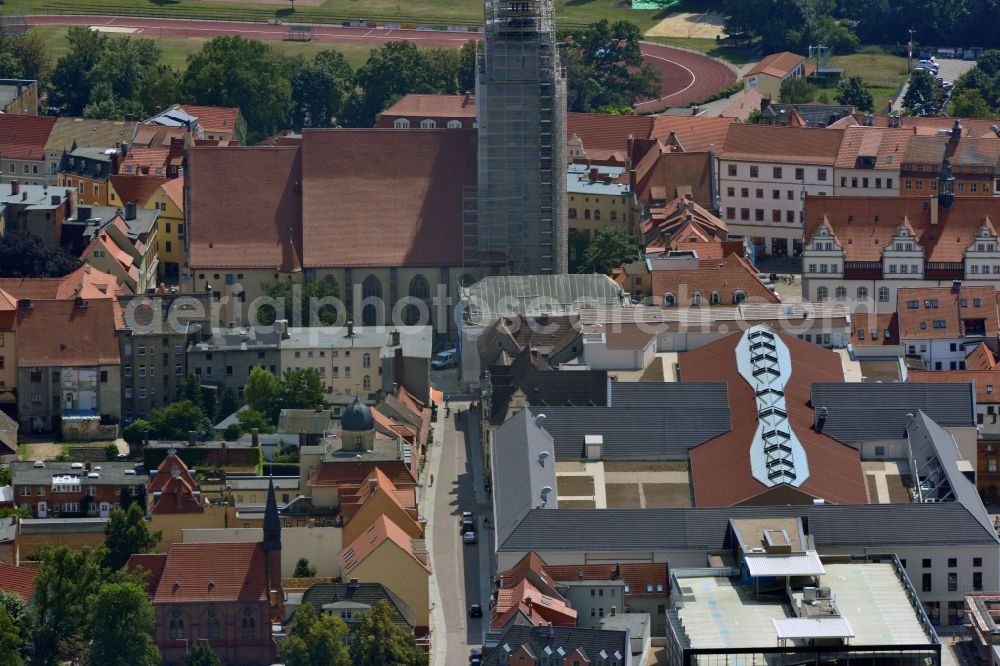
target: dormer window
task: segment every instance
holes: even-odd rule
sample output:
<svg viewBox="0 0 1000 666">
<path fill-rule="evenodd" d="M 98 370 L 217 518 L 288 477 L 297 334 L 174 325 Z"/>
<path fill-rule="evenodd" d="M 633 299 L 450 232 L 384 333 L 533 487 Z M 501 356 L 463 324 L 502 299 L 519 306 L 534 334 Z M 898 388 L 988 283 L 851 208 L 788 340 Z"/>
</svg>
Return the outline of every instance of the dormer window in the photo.
<svg viewBox="0 0 1000 666">
<path fill-rule="evenodd" d="M 676 305 L 676 299 L 673 293 L 669 292 L 666 292 L 663 297 L 663 303 L 664 307 L 672 307 Z"/>
<path fill-rule="evenodd" d="M 702 294 L 698 291 L 693 293 L 692 300 L 692 305 L 699 306 L 703 304 Z"/>
</svg>

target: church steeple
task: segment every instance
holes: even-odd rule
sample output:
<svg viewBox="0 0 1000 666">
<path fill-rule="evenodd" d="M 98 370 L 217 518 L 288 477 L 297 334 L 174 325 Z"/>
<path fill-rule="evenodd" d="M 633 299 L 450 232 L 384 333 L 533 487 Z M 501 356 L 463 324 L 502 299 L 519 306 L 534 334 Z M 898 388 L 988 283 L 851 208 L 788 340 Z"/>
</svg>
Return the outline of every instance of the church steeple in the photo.
<svg viewBox="0 0 1000 666">
<path fill-rule="evenodd" d="M 280 519 L 277 507 L 273 478 L 269 482 L 263 525 L 263 530 L 264 534 L 263 545 L 265 551 L 277 550 L 281 551 L 281 530 Z"/>
</svg>

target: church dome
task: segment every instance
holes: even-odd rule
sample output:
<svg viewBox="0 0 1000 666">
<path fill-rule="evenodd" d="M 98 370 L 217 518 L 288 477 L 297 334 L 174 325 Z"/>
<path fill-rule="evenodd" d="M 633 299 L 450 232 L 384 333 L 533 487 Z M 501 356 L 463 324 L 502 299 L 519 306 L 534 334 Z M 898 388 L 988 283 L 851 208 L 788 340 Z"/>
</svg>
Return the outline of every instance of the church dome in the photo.
<svg viewBox="0 0 1000 666">
<path fill-rule="evenodd" d="M 341 426 L 343 431 L 360 432 L 374 430 L 374 423 L 370 408 L 361 402 L 357 395 L 352 402 L 345 408 L 341 416 Z"/>
</svg>

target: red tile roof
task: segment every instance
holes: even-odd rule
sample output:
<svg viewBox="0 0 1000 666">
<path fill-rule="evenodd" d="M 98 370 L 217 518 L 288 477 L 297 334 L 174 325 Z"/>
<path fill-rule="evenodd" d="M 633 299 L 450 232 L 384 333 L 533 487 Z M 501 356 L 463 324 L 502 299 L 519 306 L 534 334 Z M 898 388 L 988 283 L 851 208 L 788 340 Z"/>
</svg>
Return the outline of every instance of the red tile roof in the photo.
<svg viewBox="0 0 1000 666">
<path fill-rule="evenodd" d="M 743 333 L 736 333 L 699 349 L 679 354 L 680 374 L 685 382 L 725 382 L 728 386 L 732 428 L 729 432 L 692 449 L 690 453 L 693 490 L 696 506 L 724 507 L 745 503 L 771 490 L 751 475 L 749 449 L 758 421 L 754 390 L 738 372 L 735 349 Z M 784 390 L 789 422 L 805 452 L 811 474 L 797 489 L 783 484 L 780 488 L 801 494 L 802 503 L 811 503 L 811 498 L 821 498 L 837 504 L 867 504 L 867 494 L 858 451 L 814 430 L 814 412 L 809 404 L 811 387 L 814 382 L 842 382 L 844 378 L 840 357 L 835 353 L 781 332 L 776 332 L 790 352 L 792 370 Z"/>
<path fill-rule="evenodd" d="M 352 485 L 356 486 L 369 477 L 376 467 L 382 470 L 396 488 L 409 488 L 415 486 L 416 482 L 409 469 L 403 461 L 351 462 L 334 462 L 324 462 L 311 471 L 308 482 L 308 486 L 331 486 Z"/>
<path fill-rule="evenodd" d="M 476 186 L 476 153 L 475 130 L 449 129 L 416 131 L 387 129 L 363 130 L 304 130 L 302 143 L 304 263 L 311 268 L 336 267 L 378 267 L 393 266 L 438 267 L 462 265 L 463 189 Z"/>
<path fill-rule="evenodd" d="M 20 308 L 17 315 L 18 349 L 18 367 L 50 367 L 120 365 L 120 359 L 116 333 L 116 320 L 113 300 L 97 299 L 89 302 L 89 306 L 83 309 L 73 300 L 55 301 L 41 300 L 32 302 L 32 308 Z"/>
<path fill-rule="evenodd" d="M 197 483 L 191 475 L 187 466 L 181 458 L 175 454 L 168 454 L 163 460 L 158 467 L 155 474 L 150 479 L 147 485 L 147 493 L 150 493 L 162 491 L 170 478 L 174 475 L 174 470 L 178 470 L 175 473 L 195 489 L 198 489 Z"/>
<path fill-rule="evenodd" d="M 781 303 L 780 298 L 763 284 L 757 276 L 757 270 L 746 260 L 735 254 L 731 254 L 722 259 L 699 259 L 697 269 L 652 270 L 652 287 L 654 299 L 661 304 L 664 293 L 669 292 L 674 295 L 678 306 L 683 307 L 692 305 L 695 292 L 700 292 L 703 306 L 711 305 L 712 292 L 718 292 L 721 305 L 735 305 L 735 294 L 737 290 L 742 291 L 748 303 Z"/>
<path fill-rule="evenodd" d="M 183 212 L 184 208 L 184 198 L 183 194 L 184 186 L 184 178 L 175 178 L 164 182 L 161 187 L 165 195 Z"/>
<path fill-rule="evenodd" d="M 798 128 L 742 124 L 734 124 L 729 130 L 720 157 L 729 160 L 746 160 L 766 162 L 784 162 L 833 166 L 837 159 L 844 130 L 832 130 L 828 128 Z"/>
<path fill-rule="evenodd" d="M 971 383 L 975 385 L 977 404 L 995 404 L 1000 403 L 1000 370 L 942 370 L 938 371 L 922 370 L 909 370 L 906 381 L 917 383 L 935 383 L 939 382 L 958 383 Z"/>
<path fill-rule="evenodd" d="M 711 155 L 706 152 L 671 152 L 660 141 L 649 141 L 649 149 L 642 154 L 635 167 L 636 175 L 634 190 L 639 203 L 647 203 L 651 200 L 662 198 L 653 194 L 661 191 L 666 192 L 664 198 L 672 200 L 684 193 L 688 193 L 692 200 L 703 206 L 711 206 Z"/>
<path fill-rule="evenodd" d="M 30 116 L 10 114 L 0 114 L 0 153 L 6 159 L 33 160 L 45 160 L 45 147 L 57 119 L 51 116 Z"/>
<path fill-rule="evenodd" d="M 673 131 L 676 141 L 683 146 L 685 152 L 706 152 L 711 144 L 720 149 L 732 122 L 731 118 L 692 116 L 610 116 L 602 114 L 568 113 L 567 118 L 567 138 L 578 137 L 582 142 L 585 153 L 591 154 L 595 151 L 627 151 L 629 135 L 639 139 L 659 139 L 666 142 Z"/>
<path fill-rule="evenodd" d="M 665 596 L 670 590 L 668 567 L 667 563 L 623 563 L 619 564 L 548 565 L 544 566 L 545 571 L 555 582 L 570 582 L 580 580 L 596 581 L 601 580 L 621 580 L 629 587 L 625 597 Z"/>
<path fill-rule="evenodd" d="M 765 97 L 757 90 L 749 89 L 739 96 L 720 113 L 721 117 L 737 119 L 745 122 L 753 111 L 760 111 L 761 106 L 761 102 Z"/>
<path fill-rule="evenodd" d="M 155 515 L 172 514 L 192 514 L 205 512 L 200 497 L 195 496 L 197 486 L 178 476 L 170 476 L 164 486 L 158 497 L 154 496 L 154 501 L 150 509 L 150 513 Z"/>
<path fill-rule="evenodd" d="M 117 291 L 117 278 L 86 264 L 62 278 L 0 278 L 0 288 L 14 299 L 71 299 L 77 296 L 91 300 L 104 298 L 113 300 Z"/>
<path fill-rule="evenodd" d="M 401 492 L 384 473 L 376 467 L 372 470 L 370 474 L 357 485 L 347 484 L 339 486 L 339 495 L 341 502 L 341 514 L 346 522 L 350 520 L 356 512 L 374 496 L 379 493 L 383 494 L 405 511 L 416 512 L 415 494 Z"/>
<path fill-rule="evenodd" d="M 965 285 L 958 291 L 948 287 L 902 288 L 897 290 L 897 308 L 900 339 L 905 341 L 915 339 L 950 339 L 961 338 L 967 336 L 963 322 L 969 320 L 984 320 L 986 339 L 996 339 L 1000 330 L 996 292 L 992 286 L 973 286 Z"/>
<path fill-rule="evenodd" d="M 1000 199 L 989 197 L 956 197 L 949 208 L 938 207 L 938 225 L 931 225 L 932 208 L 938 205 L 935 197 L 869 196 L 865 197 L 843 196 L 806 196 L 804 237 L 809 241 L 822 223 L 827 222 L 844 249 L 846 261 L 881 261 L 883 249 L 904 221 L 908 221 L 925 251 L 926 262 L 963 262 L 965 249 L 973 242 L 975 234 L 988 219 L 1000 221 Z"/>
<path fill-rule="evenodd" d="M 787 51 L 768 55 L 744 74 L 744 78 L 757 74 L 763 73 L 778 78 L 782 78 L 788 74 L 805 61 L 806 57 L 790 52 Z"/>
<path fill-rule="evenodd" d="M 673 116 L 664 115 L 656 116 L 650 138 L 658 139 L 665 142 L 671 142 L 671 133 L 678 144 L 683 147 L 684 152 L 707 152 L 713 145 L 716 150 L 720 149 L 726 140 L 727 134 L 734 123 L 732 118 L 696 116 Z"/>
<path fill-rule="evenodd" d="M 38 570 L 0 563 L 0 590 L 13 593 L 19 595 L 26 601 L 30 601 L 35 591 L 35 585 L 34 581 L 38 574 Z"/>
<path fill-rule="evenodd" d="M 992 370 L 998 366 L 997 357 L 985 342 L 981 342 L 966 356 L 966 365 L 968 370 Z"/>
<path fill-rule="evenodd" d="M 430 572 L 429 560 L 424 552 L 418 556 L 413 544 L 414 539 L 391 520 L 383 515 L 378 518 L 374 523 L 350 544 L 345 547 L 338 555 L 343 575 L 347 575 L 369 556 L 384 544 L 392 543 L 409 556 L 423 568 Z"/>
<path fill-rule="evenodd" d="M 934 136 L 941 130 L 951 130 L 956 119 L 942 116 L 937 117 L 927 116 L 901 116 L 900 121 L 900 128 L 915 128 L 917 136 Z M 969 136 L 979 138 L 994 138 L 998 135 L 993 132 L 991 126 L 997 123 L 991 119 L 972 119 L 962 118 L 963 136 Z M 861 125 L 863 120 L 862 114 L 855 114 L 839 120 L 829 127 L 842 129 L 854 125 Z M 874 127 L 887 127 L 889 123 L 889 116 L 874 116 Z"/>
<path fill-rule="evenodd" d="M 469 95 L 411 94 L 407 94 L 389 108 L 382 112 L 382 116 L 399 117 L 446 118 L 474 118 L 476 114 L 475 96 Z"/>
<path fill-rule="evenodd" d="M 885 128 L 853 126 L 845 130 L 835 164 L 836 168 L 869 168 L 899 171 L 911 139 L 915 136 L 914 128 Z M 870 165 L 863 163 L 864 158 L 875 161 Z"/>
<path fill-rule="evenodd" d="M 301 207 L 302 203 L 300 158 L 298 148 L 272 147 L 198 148 L 189 150 L 190 199 L 191 203 L 190 262 L 191 268 L 242 267 L 296 272 L 301 270 L 302 244 Z"/>
<path fill-rule="evenodd" d="M 167 559 L 167 554 L 163 553 L 157 553 L 153 554 L 135 554 L 131 555 L 126 564 L 126 569 L 130 572 L 140 568 L 145 570 L 150 573 L 146 579 L 146 588 L 147 594 L 151 599 L 155 594 L 163 573 Z"/>
<path fill-rule="evenodd" d="M 866 313 L 858 312 L 851 316 L 851 343 L 856 346 L 868 346 L 899 345 L 898 313 Z"/>
<path fill-rule="evenodd" d="M 253 602 L 267 599 L 265 557 L 262 542 L 250 543 L 221 543 L 173 544 L 168 551 L 161 575 L 153 597 L 153 603 L 186 602 Z"/>
<path fill-rule="evenodd" d="M 226 107 L 202 106 L 184 104 L 179 106 L 180 110 L 198 119 L 198 125 L 208 133 L 231 133 L 235 131 L 240 113 L 240 108 Z"/>
<path fill-rule="evenodd" d="M 498 590 L 497 597 L 490 623 L 491 629 L 501 629 L 507 626 L 511 619 L 519 613 L 523 614 L 525 620 L 536 626 L 547 626 L 551 623 L 556 626 L 572 627 L 576 626 L 577 612 L 569 606 L 565 599 L 544 594 L 537 589 L 529 580 L 523 579 L 514 586 Z"/>
</svg>

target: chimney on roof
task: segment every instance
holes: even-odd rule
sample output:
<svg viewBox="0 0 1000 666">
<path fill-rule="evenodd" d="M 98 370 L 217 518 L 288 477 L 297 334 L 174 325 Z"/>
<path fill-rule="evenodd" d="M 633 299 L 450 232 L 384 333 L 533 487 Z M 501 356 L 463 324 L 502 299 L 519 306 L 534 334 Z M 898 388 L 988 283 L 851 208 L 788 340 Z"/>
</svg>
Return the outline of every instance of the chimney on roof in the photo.
<svg viewBox="0 0 1000 666">
<path fill-rule="evenodd" d="M 376 491 L 378 483 L 376 477 L 375 479 L 374 477 L 369 479 L 369 492 L 373 493 Z"/>
<path fill-rule="evenodd" d="M 548 622 L 548 626 L 549 638 L 554 637 L 554 626 L 552 622 Z"/>
<path fill-rule="evenodd" d="M 188 446 L 195 446 L 196 442 L 197 432 L 191 429 L 188 433 Z"/>
<path fill-rule="evenodd" d="M 357 589 L 359 586 L 359 580 L 356 578 L 350 578 L 349 581 L 349 588 L 352 589 Z"/>
<path fill-rule="evenodd" d="M 347 322 L 347 337 L 349 338 L 353 338 L 355 334 L 354 333 L 354 324 L 352 321 L 348 321 L 350 322 Z"/>
<path fill-rule="evenodd" d="M 137 204 L 134 202 L 126 202 L 125 207 L 125 221 L 134 221 L 137 216 Z"/>
<path fill-rule="evenodd" d="M 610 613 L 611 616 L 613 617 L 617 615 L 617 610 L 616 606 L 611 606 Z"/>
<path fill-rule="evenodd" d="M 954 293 L 959 293 L 961 289 L 962 285 L 962 280 L 958 279 L 954 280 L 953 281 L 952 289 Z"/>
<path fill-rule="evenodd" d="M 589 180 L 592 184 L 597 181 L 599 176 L 599 171 L 597 167 L 592 167 L 589 171 Z"/>
<path fill-rule="evenodd" d="M 301 431 L 298 433 L 299 441 L 299 446 L 301 447 L 306 446 L 308 442 L 307 435 L 306 431 Z"/>
<path fill-rule="evenodd" d="M 616 563 L 615 568 L 613 575 L 613 579 L 616 580 L 620 579 L 621 575 L 621 567 L 620 563 Z"/>
<path fill-rule="evenodd" d="M 951 141 L 956 142 L 960 141 L 962 133 L 962 126 L 960 120 L 956 119 L 952 128 L 950 139 Z"/>
<path fill-rule="evenodd" d="M 252 446 L 259 447 L 260 443 L 259 438 L 259 430 L 256 428 L 251 428 L 251 436 Z"/>
<path fill-rule="evenodd" d="M 585 456 L 587 461 L 599 461 L 602 459 L 603 449 L 603 435 L 585 435 Z"/>
<path fill-rule="evenodd" d="M 391 333 L 391 346 L 398 346 L 401 344 L 400 331 L 394 329 Z"/>
<path fill-rule="evenodd" d="M 11 195 L 16 195 L 20 193 L 20 184 L 18 180 L 12 180 L 10 183 L 11 192 L 10 190 Z"/>
</svg>

